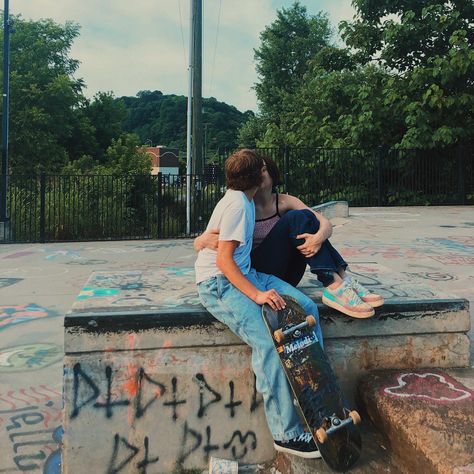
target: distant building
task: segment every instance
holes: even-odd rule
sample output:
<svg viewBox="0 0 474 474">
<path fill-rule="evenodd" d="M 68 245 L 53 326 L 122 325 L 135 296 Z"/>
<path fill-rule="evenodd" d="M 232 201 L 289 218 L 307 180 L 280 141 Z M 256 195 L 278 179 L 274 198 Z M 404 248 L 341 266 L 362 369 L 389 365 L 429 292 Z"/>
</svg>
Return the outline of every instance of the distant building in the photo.
<svg viewBox="0 0 474 474">
<path fill-rule="evenodd" d="M 156 175 L 160 172 L 168 178 L 165 182 L 174 183 L 177 181 L 179 172 L 179 149 L 170 148 L 163 146 L 157 146 L 155 147 L 145 147 L 145 151 L 152 156 L 152 167 L 151 174 Z"/>
</svg>

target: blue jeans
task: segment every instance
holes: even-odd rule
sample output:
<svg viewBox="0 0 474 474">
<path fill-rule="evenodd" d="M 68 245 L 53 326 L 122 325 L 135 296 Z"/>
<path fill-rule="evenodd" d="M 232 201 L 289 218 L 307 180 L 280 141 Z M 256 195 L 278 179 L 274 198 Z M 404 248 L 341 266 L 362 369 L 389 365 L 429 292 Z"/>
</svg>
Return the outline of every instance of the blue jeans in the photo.
<svg viewBox="0 0 474 474">
<path fill-rule="evenodd" d="M 274 439 L 280 441 L 286 441 L 296 437 L 303 433 L 304 429 L 294 405 L 292 392 L 285 375 L 271 337 L 261 315 L 261 307 L 242 293 L 229 282 L 225 276 L 219 275 L 198 284 L 198 292 L 202 303 L 213 316 L 227 326 L 252 349 L 252 365 L 256 378 L 256 387 L 263 397 L 267 422 Z M 252 269 L 245 277 L 262 292 L 274 288 L 280 295 L 288 295 L 294 298 L 300 303 L 307 313 L 314 315 L 318 322 L 315 328 L 315 333 L 321 345 L 323 345 L 317 306 L 311 299 L 287 283 L 274 276 L 257 272 Z"/>
<path fill-rule="evenodd" d="M 296 287 L 301 280 L 308 264 L 310 271 L 316 274 L 319 281 L 325 286 L 330 285 L 334 280 L 333 274 L 338 272 L 341 268 L 345 270 L 348 265 L 327 239 L 323 244 L 317 254 L 312 257 L 306 258 L 295 248 L 304 243 L 304 239 L 296 239 L 296 236 L 305 233 L 315 234 L 319 229 L 320 224 L 313 212 L 306 210 L 293 210 L 286 213 L 275 225 L 260 245 L 253 250 L 251 255 L 252 265 L 257 271 L 272 274 Z"/>
</svg>

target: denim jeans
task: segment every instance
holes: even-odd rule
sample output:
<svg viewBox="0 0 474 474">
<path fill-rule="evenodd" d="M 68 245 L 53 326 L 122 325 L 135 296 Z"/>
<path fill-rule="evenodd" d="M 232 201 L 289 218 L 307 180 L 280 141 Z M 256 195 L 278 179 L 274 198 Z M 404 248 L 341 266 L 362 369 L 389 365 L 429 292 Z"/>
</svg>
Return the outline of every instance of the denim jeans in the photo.
<svg viewBox="0 0 474 474">
<path fill-rule="evenodd" d="M 346 269 L 348 265 L 327 239 L 323 244 L 317 254 L 312 257 L 306 258 L 295 248 L 304 243 L 304 239 L 296 239 L 296 236 L 305 233 L 315 234 L 319 229 L 320 224 L 314 213 L 308 210 L 292 210 L 282 216 L 259 246 L 254 249 L 251 254 L 252 266 L 258 271 L 274 275 L 296 287 L 301 280 L 308 264 L 311 272 L 316 274 L 319 281 L 325 286 L 330 285 L 334 280 L 333 274 L 341 269 Z"/>
<path fill-rule="evenodd" d="M 256 387 L 263 397 L 266 416 L 268 425 L 275 440 L 286 441 L 296 437 L 303 433 L 304 429 L 293 402 L 293 396 L 271 337 L 261 314 L 261 307 L 242 293 L 229 282 L 225 276 L 219 275 L 198 284 L 198 292 L 202 303 L 213 316 L 227 326 L 252 349 L 252 365 L 256 378 Z M 274 276 L 256 272 L 253 268 L 245 277 L 261 291 L 275 289 L 279 294 L 292 296 L 299 302 L 308 314 L 314 315 L 317 320 L 314 333 L 323 347 L 317 306 L 311 299 L 287 283 Z"/>
</svg>

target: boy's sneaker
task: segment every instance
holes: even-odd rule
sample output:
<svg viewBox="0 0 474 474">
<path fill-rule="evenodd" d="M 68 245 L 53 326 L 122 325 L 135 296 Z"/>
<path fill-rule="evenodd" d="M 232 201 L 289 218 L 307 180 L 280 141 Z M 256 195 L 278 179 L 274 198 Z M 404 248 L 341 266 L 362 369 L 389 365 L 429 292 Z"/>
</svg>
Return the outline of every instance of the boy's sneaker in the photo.
<svg viewBox="0 0 474 474">
<path fill-rule="evenodd" d="M 349 282 L 350 285 L 353 289 L 363 301 L 369 305 L 374 308 L 379 307 L 384 304 L 384 298 L 380 295 L 371 292 L 366 288 L 359 283 L 355 278 L 346 276 L 344 280 Z"/>
<path fill-rule="evenodd" d="M 354 290 L 349 282 L 343 281 L 339 287 L 333 290 L 325 287 L 322 297 L 322 302 L 327 305 L 349 316 L 356 318 L 367 318 L 372 317 L 375 313 L 374 309 L 368 304 L 363 301 Z"/>
<path fill-rule="evenodd" d="M 294 455 L 308 459 L 312 459 L 321 458 L 321 455 L 315 443 L 311 434 L 306 432 L 301 435 L 291 440 L 286 442 L 278 441 L 274 440 L 274 446 L 275 450 L 281 452 Z"/>
</svg>

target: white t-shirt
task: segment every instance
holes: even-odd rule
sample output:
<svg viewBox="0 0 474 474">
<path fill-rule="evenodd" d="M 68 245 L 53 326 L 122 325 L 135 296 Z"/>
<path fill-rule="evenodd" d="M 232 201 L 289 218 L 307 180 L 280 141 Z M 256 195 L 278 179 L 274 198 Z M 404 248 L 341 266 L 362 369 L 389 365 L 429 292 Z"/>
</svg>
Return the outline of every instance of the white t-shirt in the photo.
<svg viewBox="0 0 474 474">
<path fill-rule="evenodd" d="M 245 276 L 250 271 L 251 265 L 250 254 L 252 247 L 252 241 L 255 222 L 255 206 L 253 200 L 250 202 L 244 192 L 229 189 L 224 196 L 217 204 L 212 214 L 208 224 L 207 229 L 219 229 L 219 241 L 237 241 L 241 243 L 235 250 L 233 256 L 235 262 Z M 216 265 L 217 250 L 206 249 L 199 251 L 195 266 L 196 284 L 222 273 Z"/>
</svg>

